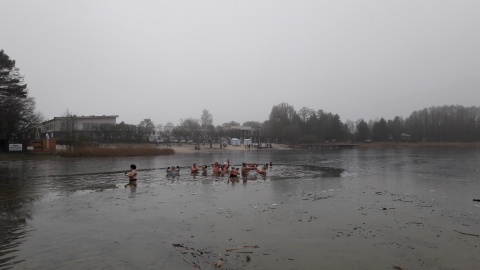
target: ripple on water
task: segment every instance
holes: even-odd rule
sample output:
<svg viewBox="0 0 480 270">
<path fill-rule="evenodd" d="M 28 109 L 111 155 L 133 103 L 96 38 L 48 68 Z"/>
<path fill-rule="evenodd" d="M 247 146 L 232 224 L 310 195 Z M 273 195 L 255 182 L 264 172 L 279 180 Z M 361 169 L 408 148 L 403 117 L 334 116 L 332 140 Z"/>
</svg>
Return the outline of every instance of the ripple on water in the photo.
<svg viewBox="0 0 480 270">
<path fill-rule="evenodd" d="M 26 236 L 28 236 L 28 232 L 26 229 L 27 223 L 25 218 L 14 218 L 6 219 L 3 215 L 0 219 L 1 228 L 0 233 L 0 269 L 12 269 L 17 264 L 21 263 L 24 260 L 17 260 L 15 254 Z"/>
</svg>

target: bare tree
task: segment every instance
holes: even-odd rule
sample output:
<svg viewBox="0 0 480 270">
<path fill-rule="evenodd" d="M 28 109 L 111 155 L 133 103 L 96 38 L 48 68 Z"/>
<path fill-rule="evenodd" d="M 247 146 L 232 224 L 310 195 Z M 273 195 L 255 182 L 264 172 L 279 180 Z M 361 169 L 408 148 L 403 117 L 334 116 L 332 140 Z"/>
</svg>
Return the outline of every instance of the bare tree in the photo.
<svg viewBox="0 0 480 270">
<path fill-rule="evenodd" d="M 351 134 L 355 134 L 356 132 L 356 126 L 354 121 L 347 119 L 349 120 L 346 120 L 345 124 L 348 130 Z"/>
<path fill-rule="evenodd" d="M 139 136 L 144 140 L 146 139 L 147 141 L 150 140 L 150 136 L 154 134 L 155 134 L 155 126 L 152 120 L 148 118 L 146 118 L 139 123 L 138 128 Z"/>
<path fill-rule="evenodd" d="M 197 145 L 198 148 L 199 146 L 199 138 L 201 134 L 201 130 L 199 122 L 197 119 L 190 118 L 185 120 L 181 120 L 179 127 L 184 131 L 185 136 L 190 137 Z"/>
<path fill-rule="evenodd" d="M 71 113 L 68 108 L 62 116 L 63 120 L 61 124 L 62 136 L 65 142 L 66 147 L 67 145 L 67 150 L 71 150 L 75 148 L 76 145 L 77 147 L 78 140 L 76 132 L 77 130 L 76 115 Z"/>
<path fill-rule="evenodd" d="M 203 139 L 204 140 L 208 141 L 210 144 L 210 148 L 212 148 L 212 144 L 215 131 L 215 129 L 213 125 L 213 117 L 209 112 L 208 110 L 204 109 L 202 113 L 201 120 L 201 127 L 202 131 Z M 198 150 L 200 148 L 199 143 L 197 146 Z"/>
<path fill-rule="evenodd" d="M 163 127 L 163 125 L 161 124 L 157 124 L 155 128 L 156 137 L 155 139 L 157 143 L 158 143 L 158 142 L 161 138 L 161 136 L 164 136 Z"/>
<path fill-rule="evenodd" d="M 305 123 L 310 116 L 314 113 L 314 110 L 312 109 L 310 109 L 306 107 L 302 107 L 299 111 L 298 113 L 303 122 Z"/>
<path fill-rule="evenodd" d="M 211 125 L 213 125 L 213 117 L 209 112 L 208 110 L 204 109 L 202 113 L 201 120 L 201 126 L 204 127 Z"/>
</svg>

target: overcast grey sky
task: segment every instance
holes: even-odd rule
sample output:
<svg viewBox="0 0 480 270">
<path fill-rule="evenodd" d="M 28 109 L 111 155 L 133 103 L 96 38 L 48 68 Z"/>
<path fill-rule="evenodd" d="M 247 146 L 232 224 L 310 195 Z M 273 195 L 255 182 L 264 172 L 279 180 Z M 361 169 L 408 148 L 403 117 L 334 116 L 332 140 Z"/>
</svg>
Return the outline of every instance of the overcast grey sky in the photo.
<svg viewBox="0 0 480 270">
<path fill-rule="evenodd" d="M 37 103 L 37 107 L 48 119 L 64 114 L 67 110 L 78 115 L 120 115 L 118 120 L 135 125 L 145 118 L 151 118 L 155 124 L 178 123 L 180 119 L 200 118 L 203 110 L 208 109 L 216 126 L 231 121 L 263 121 L 268 119 L 271 107 L 285 101 L 298 110 L 304 107 L 339 114 L 342 120 L 406 117 L 413 111 L 432 106 L 449 105 L 479 106 L 480 97 L 480 1 L 394 0 L 266 1 L 200 1 L 93 1 L 42 1 L 0 0 L 0 48 L 15 61 Z"/>
</svg>

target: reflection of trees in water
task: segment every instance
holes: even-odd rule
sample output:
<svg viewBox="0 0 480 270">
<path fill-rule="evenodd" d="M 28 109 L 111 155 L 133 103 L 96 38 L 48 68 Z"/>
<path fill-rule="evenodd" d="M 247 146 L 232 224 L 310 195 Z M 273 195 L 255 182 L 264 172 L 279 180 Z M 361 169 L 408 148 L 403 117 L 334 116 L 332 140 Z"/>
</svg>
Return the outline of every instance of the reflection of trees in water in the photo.
<svg viewBox="0 0 480 270">
<path fill-rule="evenodd" d="M 20 199 L 16 196 L 22 192 L 18 189 L 14 190 L 10 189 L 6 192 L 3 188 L 0 197 L 0 255 L 0 269 L 6 269 L 13 268 L 14 265 L 19 263 L 22 261 L 15 261 L 17 248 L 22 242 L 27 235 L 26 227 L 27 225 L 27 219 L 32 218 L 25 207 L 37 198 L 28 198 Z"/>
<path fill-rule="evenodd" d="M 37 200 L 38 196 L 34 185 L 27 185 L 24 178 L 10 177 L 8 165 L 2 164 L 0 167 L 0 269 L 7 269 L 14 268 L 14 265 L 22 261 L 15 261 L 17 249 L 27 235 L 27 219 L 31 218 L 28 207 L 26 206 Z"/>
<path fill-rule="evenodd" d="M 15 261 L 15 253 L 17 250 L 18 246 L 22 243 L 22 239 L 27 236 L 26 225 L 26 218 L 14 219 L 6 219 L 2 216 L 0 219 L 0 227 L 2 228 L 0 231 L 0 269 L 9 269 L 14 267 L 14 265 L 19 263 L 22 261 Z"/>
<path fill-rule="evenodd" d="M 19 246 L 29 234 L 26 230 L 27 222 L 31 217 L 29 207 L 51 191 L 57 192 L 65 196 L 81 190 L 92 190 L 92 191 L 115 188 L 119 172 L 111 172 L 68 174 L 70 166 L 67 162 L 65 166 L 60 166 L 57 172 L 65 172 L 65 174 L 34 176 L 29 176 L 25 173 L 30 167 L 25 166 L 26 162 L 0 162 L 0 269 L 9 269 L 14 267 L 12 265 L 19 263 L 15 259 L 18 245 Z M 48 169 L 43 171 L 48 174 Z"/>
</svg>

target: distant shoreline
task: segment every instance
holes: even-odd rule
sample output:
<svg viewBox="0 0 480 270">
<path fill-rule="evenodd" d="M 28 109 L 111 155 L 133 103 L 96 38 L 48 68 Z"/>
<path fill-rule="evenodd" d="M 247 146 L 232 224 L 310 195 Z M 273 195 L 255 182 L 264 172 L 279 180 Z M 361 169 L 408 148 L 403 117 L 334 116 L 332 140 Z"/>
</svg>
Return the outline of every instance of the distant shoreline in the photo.
<svg viewBox="0 0 480 270">
<path fill-rule="evenodd" d="M 364 143 L 360 144 L 360 148 L 412 148 L 433 147 L 462 147 L 460 148 L 467 147 L 480 147 L 480 142 L 370 142 L 368 143 Z"/>
<path fill-rule="evenodd" d="M 228 145 L 225 147 L 220 148 L 220 146 L 218 143 L 214 143 L 211 148 L 209 144 L 200 144 L 200 149 L 195 149 L 195 144 L 172 144 L 169 148 L 173 149 L 177 153 L 215 153 L 223 151 L 263 151 L 280 150 L 284 150 L 291 149 L 285 144 L 272 144 L 272 148 L 259 149 L 252 147 L 248 148 L 243 145 L 236 146 Z M 165 147 L 164 145 L 159 147 Z"/>
<path fill-rule="evenodd" d="M 195 149 L 195 144 L 173 144 L 169 145 L 165 144 L 158 145 L 152 144 L 106 144 L 101 146 L 94 151 L 88 151 L 87 155 L 84 151 L 78 151 L 79 154 L 72 153 L 70 154 L 62 154 L 58 152 L 50 154 L 46 153 L 14 152 L 0 152 L 0 160 L 10 160 L 27 158 L 32 157 L 46 157 L 50 156 L 71 157 L 103 157 L 153 156 L 179 154 L 198 153 L 216 153 L 224 151 L 257 151 L 294 150 L 300 150 L 304 145 L 321 146 L 333 146 L 342 144 L 358 144 L 352 143 L 339 142 L 335 143 L 326 143 L 294 144 L 290 145 L 284 144 L 272 144 L 272 148 L 263 149 L 249 148 L 242 145 L 238 146 L 229 145 L 221 148 L 218 143 L 213 144 L 211 149 L 209 144 L 201 144 L 199 149 Z M 476 148 L 480 147 L 480 142 L 370 142 L 366 143 L 358 143 L 359 149 L 378 148 L 430 148 L 441 147 L 464 148 Z"/>
<path fill-rule="evenodd" d="M 480 147 L 480 142 L 377 142 L 361 143 L 339 142 L 337 143 L 313 143 L 309 145 L 315 145 L 332 146 L 346 144 L 358 144 L 358 149 L 375 148 L 419 148 L 442 147 L 469 148 L 473 148 Z M 213 153 L 221 151 L 261 151 L 284 150 L 301 150 L 303 146 L 310 144 L 294 144 L 290 145 L 284 144 L 272 144 L 272 148 L 262 149 L 251 148 L 249 149 L 244 147 L 243 145 L 239 146 L 232 146 L 230 145 L 224 148 L 220 148 L 218 144 L 213 144 L 211 149 L 209 145 L 200 145 L 200 150 L 196 150 L 193 144 L 191 145 L 187 144 L 177 145 L 172 144 L 171 148 L 177 153 L 195 153 L 199 152 L 204 153 Z"/>
</svg>

